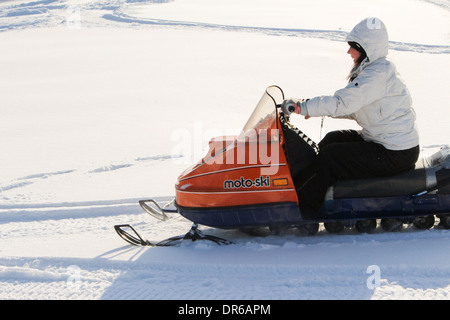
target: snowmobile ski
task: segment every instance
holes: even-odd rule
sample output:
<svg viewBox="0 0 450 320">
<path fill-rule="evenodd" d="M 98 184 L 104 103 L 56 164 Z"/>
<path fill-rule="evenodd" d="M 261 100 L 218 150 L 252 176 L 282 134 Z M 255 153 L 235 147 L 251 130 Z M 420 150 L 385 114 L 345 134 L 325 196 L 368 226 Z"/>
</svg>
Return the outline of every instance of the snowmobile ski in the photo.
<svg viewBox="0 0 450 320">
<path fill-rule="evenodd" d="M 131 225 L 127 224 L 121 225 L 115 225 L 114 227 L 119 236 L 127 242 L 133 245 L 138 246 L 165 247 L 171 246 L 175 246 L 185 240 L 197 241 L 202 240 L 206 240 L 211 241 L 219 245 L 228 245 L 233 243 L 225 239 L 210 235 L 203 234 L 198 228 L 198 224 L 193 224 L 190 230 L 184 235 L 176 236 L 157 242 L 147 240 L 143 239 L 140 235 Z M 125 230 L 127 227 L 132 233 Z"/>
</svg>

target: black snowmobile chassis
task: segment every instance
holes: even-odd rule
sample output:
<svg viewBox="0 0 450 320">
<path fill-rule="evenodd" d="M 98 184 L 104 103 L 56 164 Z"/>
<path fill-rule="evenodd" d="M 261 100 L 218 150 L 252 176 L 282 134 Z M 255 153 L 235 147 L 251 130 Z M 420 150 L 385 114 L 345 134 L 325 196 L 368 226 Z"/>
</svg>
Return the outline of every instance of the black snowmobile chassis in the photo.
<svg viewBox="0 0 450 320">
<path fill-rule="evenodd" d="M 222 238 L 205 234 L 198 228 L 198 223 L 193 223 L 192 227 L 186 234 L 172 237 L 166 239 L 161 241 L 150 241 L 145 239 L 129 224 L 123 224 L 114 226 L 116 232 L 122 239 L 131 244 L 137 246 L 164 247 L 175 246 L 186 240 L 196 241 L 205 240 L 211 241 L 218 245 L 228 245 L 234 243 Z M 358 231 L 364 233 L 373 233 L 377 226 L 377 219 L 357 219 L 353 221 L 349 220 L 335 219 L 305 220 L 303 224 L 288 227 L 295 227 L 301 229 L 305 235 L 313 235 L 319 230 L 319 223 L 323 223 L 327 231 L 331 233 L 338 233 L 342 231 L 345 226 L 355 226 Z M 435 223 L 434 214 L 421 216 L 417 215 L 410 215 L 399 217 L 387 217 L 381 219 L 381 226 L 384 231 L 400 231 L 404 223 L 413 223 L 416 228 L 421 229 L 429 229 L 433 227 Z M 140 206 L 150 215 L 160 220 L 165 221 L 169 219 L 168 213 L 179 213 L 177 209 L 167 209 L 175 200 L 162 207 L 153 199 L 139 201 Z M 433 196 L 432 193 L 436 191 L 437 187 L 432 187 L 410 196 L 408 200 L 415 201 L 421 201 L 428 202 L 428 196 Z M 440 220 L 439 227 L 443 229 L 450 229 L 450 214 L 438 214 L 437 216 Z M 282 225 L 267 226 L 271 232 L 277 234 L 288 228 Z M 255 235 L 261 234 L 257 228 L 241 228 L 242 231 Z M 440 187 L 450 186 L 450 178 L 440 182 Z"/>
</svg>

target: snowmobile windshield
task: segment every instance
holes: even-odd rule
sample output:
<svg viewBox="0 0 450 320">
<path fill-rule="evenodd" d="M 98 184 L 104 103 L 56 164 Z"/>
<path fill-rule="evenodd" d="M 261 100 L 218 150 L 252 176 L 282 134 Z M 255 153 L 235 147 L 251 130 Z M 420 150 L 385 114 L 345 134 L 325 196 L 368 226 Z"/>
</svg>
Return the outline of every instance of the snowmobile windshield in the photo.
<svg viewBox="0 0 450 320">
<path fill-rule="evenodd" d="M 284 99 L 284 94 L 280 87 L 274 86 L 270 86 L 266 90 L 247 122 L 238 138 L 238 141 L 251 141 L 267 139 L 268 140 L 278 140 L 277 121 L 277 115 L 276 108 L 277 104 L 281 104 Z"/>
</svg>

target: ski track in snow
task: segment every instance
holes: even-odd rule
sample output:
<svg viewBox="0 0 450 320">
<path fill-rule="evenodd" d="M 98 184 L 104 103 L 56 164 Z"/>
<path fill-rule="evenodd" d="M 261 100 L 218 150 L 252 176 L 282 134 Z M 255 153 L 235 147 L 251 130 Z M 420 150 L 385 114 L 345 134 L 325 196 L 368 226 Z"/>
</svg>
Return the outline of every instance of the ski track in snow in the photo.
<svg viewBox="0 0 450 320">
<path fill-rule="evenodd" d="M 73 23 L 74 14 L 79 14 L 81 20 L 83 15 L 91 19 L 83 19 L 83 25 L 92 26 L 105 25 L 106 20 L 117 24 L 115 26 L 125 25 L 126 27 L 147 26 L 205 29 L 238 32 L 255 32 L 273 36 L 284 36 L 323 39 L 334 41 L 345 41 L 346 32 L 338 30 L 323 30 L 255 27 L 217 24 L 192 21 L 185 21 L 167 20 L 155 18 L 139 18 L 128 15 L 124 12 L 128 6 L 135 4 L 155 3 L 163 4 L 174 0 L 103 0 L 77 6 L 69 5 L 63 0 L 43 0 L 23 3 L 14 5 L 8 4 L 1 6 L 0 21 L 0 31 L 41 27 L 48 27 Z M 390 49 L 395 50 L 421 53 L 450 54 L 450 45 L 429 45 L 425 44 L 390 41 Z M 449 2 L 445 0 L 424 0 L 446 10 L 450 10 Z"/>
<path fill-rule="evenodd" d="M 17 178 L 11 181 L 4 182 L 0 182 L 0 200 L 3 193 L 13 189 L 19 189 L 31 185 L 36 182 L 43 179 L 50 179 L 51 177 L 74 174 L 79 174 L 79 168 L 59 171 L 38 173 Z M 142 157 L 134 159 L 135 160 L 129 163 L 114 164 L 110 164 L 92 169 L 88 169 L 84 174 L 90 173 L 94 174 L 108 172 L 132 167 L 143 162 L 152 163 L 152 162 L 169 161 L 177 158 L 181 158 L 181 155 L 156 155 L 154 156 Z M 0 205 L 0 213 L 3 209 L 15 207 L 6 205 Z M 23 208 L 28 205 L 21 204 L 16 206 L 19 208 Z M 4 195 L 2 200 L 8 200 Z"/>
<path fill-rule="evenodd" d="M 71 244 L 70 234 L 81 235 L 91 240 L 101 236 L 98 241 L 115 241 L 111 251 L 101 253 L 94 258 L 52 257 L 14 257 L 0 258 L 0 299 L 217 299 L 277 299 L 282 296 L 288 299 L 308 298 L 313 299 L 364 299 L 403 298 L 450 299 L 448 245 L 443 247 L 442 265 L 427 265 L 426 258 L 392 257 L 387 253 L 384 261 L 379 265 L 382 271 L 380 286 L 371 291 L 367 287 L 367 267 L 373 262 L 367 252 L 402 246 L 408 241 L 413 251 L 425 252 L 428 245 L 449 243 L 450 232 L 445 230 L 432 230 L 421 232 L 411 230 L 381 237 L 376 233 L 372 235 L 359 235 L 350 230 L 339 236 L 327 235 L 323 228 L 315 237 L 300 237 L 293 235 L 278 237 L 252 238 L 235 231 L 207 230 L 212 234 L 238 242 L 225 248 L 206 243 L 191 243 L 175 248 L 137 248 L 128 246 L 113 233 L 113 224 L 130 223 L 146 237 L 158 239 L 186 232 L 191 225 L 181 217 L 171 218 L 177 221 L 175 228 L 146 216 L 137 204 L 138 199 L 126 199 L 71 202 L 39 203 L 13 203 L 0 205 L 0 242 L 8 246 L 4 241 L 25 239 L 27 234 L 39 235 L 42 242 L 50 245 L 56 242 Z M 313 30 L 253 27 L 132 17 L 123 11 L 123 6 L 138 3 L 164 3 L 168 0 L 125 0 L 109 1 L 103 0 L 81 5 L 82 15 L 90 15 L 89 26 L 103 26 L 107 23 L 127 27 L 166 27 L 210 29 L 234 32 L 255 32 L 272 36 L 290 36 L 325 39 L 333 41 L 345 41 L 345 32 L 333 30 Z M 10 2 L 0 5 L 0 31 L 6 31 L 55 26 L 66 24 L 71 9 L 64 0 L 40 0 L 14 4 Z M 20 190 L 40 181 L 76 174 L 98 174 L 130 168 L 142 162 L 167 161 L 172 158 L 168 154 L 138 158 L 128 163 L 110 163 L 81 172 L 77 169 L 32 174 L 0 184 L 0 197 L 7 201 L 7 193 Z M 450 46 L 391 42 L 391 49 L 409 52 L 450 54 Z M 425 0 L 448 11 L 448 2 L 441 0 Z M 328 264 L 319 265 L 313 260 L 316 255 L 327 257 Z M 237 256 L 246 258 L 239 264 L 227 262 Z M 155 199 L 164 203 L 170 201 L 170 196 Z M 331 292 L 323 293 L 323 287 L 329 288 Z M 276 266 L 284 260 L 283 268 Z M 274 261 L 267 261 L 267 253 Z M 0 253 L 8 249 L 1 246 Z M 361 257 L 352 259 L 352 254 Z"/>
<path fill-rule="evenodd" d="M 429 3 L 430 3 L 439 7 L 450 11 L 450 2 L 447 0 L 422 0 Z"/>
</svg>

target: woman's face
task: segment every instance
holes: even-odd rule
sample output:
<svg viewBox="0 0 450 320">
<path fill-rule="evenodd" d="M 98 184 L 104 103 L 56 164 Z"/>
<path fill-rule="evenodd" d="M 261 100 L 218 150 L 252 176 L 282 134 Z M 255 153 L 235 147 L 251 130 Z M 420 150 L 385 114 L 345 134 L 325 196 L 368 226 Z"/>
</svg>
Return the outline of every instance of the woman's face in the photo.
<svg viewBox="0 0 450 320">
<path fill-rule="evenodd" d="M 350 47 L 347 52 L 349 55 L 350 53 L 351 58 L 352 58 L 354 63 L 356 63 L 360 57 L 361 55 L 361 53 L 357 50 L 351 47 Z"/>
</svg>

